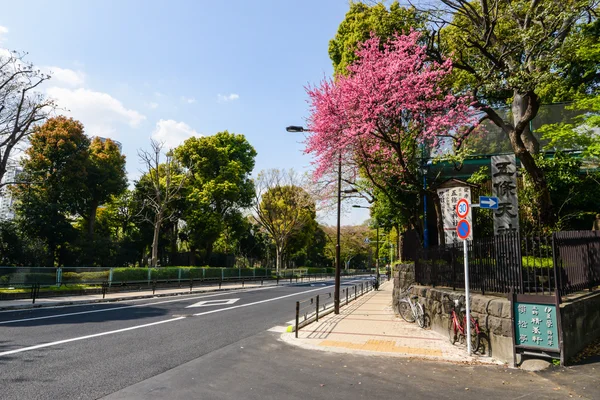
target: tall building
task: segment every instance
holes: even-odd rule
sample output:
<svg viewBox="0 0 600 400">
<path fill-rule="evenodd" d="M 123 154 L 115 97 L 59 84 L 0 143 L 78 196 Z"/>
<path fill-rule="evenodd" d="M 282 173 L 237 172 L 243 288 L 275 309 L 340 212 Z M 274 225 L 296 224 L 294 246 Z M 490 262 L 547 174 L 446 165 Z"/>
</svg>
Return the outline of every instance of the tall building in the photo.
<svg viewBox="0 0 600 400">
<path fill-rule="evenodd" d="M 120 142 L 113 139 L 109 139 L 114 142 L 119 149 L 119 150 L 122 154 L 122 144 Z M 99 138 L 103 143 L 108 139 L 106 138 L 97 136 L 98 140 Z"/>
<path fill-rule="evenodd" d="M 14 199 L 11 193 L 8 189 L 8 185 L 3 185 L 0 189 L 0 220 L 11 220 L 15 218 L 14 207 Z M 16 182 L 18 176 L 22 171 L 22 169 L 18 162 L 13 160 L 9 160 L 5 173 L 2 179 L 2 183 L 11 183 Z"/>
</svg>

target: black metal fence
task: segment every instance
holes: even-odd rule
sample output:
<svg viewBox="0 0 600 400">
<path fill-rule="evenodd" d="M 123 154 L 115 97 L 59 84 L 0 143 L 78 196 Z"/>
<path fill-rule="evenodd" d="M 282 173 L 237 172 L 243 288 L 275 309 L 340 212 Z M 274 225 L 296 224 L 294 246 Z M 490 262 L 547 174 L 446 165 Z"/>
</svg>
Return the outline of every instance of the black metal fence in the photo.
<svg viewBox="0 0 600 400">
<path fill-rule="evenodd" d="M 547 237 L 524 237 L 518 234 L 497 236 L 468 242 L 470 288 L 476 291 L 502 293 L 514 292 L 524 294 L 553 294 L 557 291 L 562 296 L 586 289 L 591 290 L 600 284 L 600 232 L 588 231 L 575 231 L 571 232 L 559 232 Z M 455 288 L 464 288 L 464 254 L 462 246 L 437 247 L 419 250 L 415 263 L 415 277 L 417 282 L 424 285 L 445 286 Z"/>
</svg>

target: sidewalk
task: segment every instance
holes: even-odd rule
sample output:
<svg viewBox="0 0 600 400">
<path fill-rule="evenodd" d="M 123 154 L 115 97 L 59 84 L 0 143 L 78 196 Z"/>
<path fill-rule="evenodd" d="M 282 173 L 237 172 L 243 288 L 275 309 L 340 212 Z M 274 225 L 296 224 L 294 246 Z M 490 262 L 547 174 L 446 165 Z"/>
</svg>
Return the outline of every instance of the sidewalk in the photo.
<svg viewBox="0 0 600 400">
<path fill-rule="evenodd" d="M 110 302 L 169 296 L 196 294 L 225 291 L 246 288 L 250 289 L 255 288 L 276 286 L 275 281 L 265 281 L 263 286 L 259 281 L 252 282 L 225 284 L 219 290 L 218 285 L 204 286 L 199 285 L 195 287 L 190 291 L 189 286 L 184 285 L 180 288 L 164 289 L 157 288 L 154 295 L 150 287 L 146 290 L 127 292 L 111 293 L 107 293 L 104 300 L 102 294 L 91 294 L 76 296 L 46 297 L 36 298 L 35 304 L 32 304 L 32 299 L 4 300 L 0 301 L 0 311 L 39 308 Z M 281 280 L 280 285 L 291 285 Z"/>
<path fill-rule="evenodd" d="M 392 308 L 392 300 L 393 282 L 384 282 L 379 291 L 371 292 L 340 309 L 340 314 L 336 315 L 332 313 L 299 330 L 297 340 L 294 333 L 282 333 L 282 341 L 308 349 L 347 353 L 415 358 L 456 362 L 467 362 L 493 364 L 503 364 L 489 357 L 467 355 L 466 346 L 451 345 L 447 337 L 427 329 L 421 329 L 416 323 L 408 323 L 396 316 Z"/>
</svg>

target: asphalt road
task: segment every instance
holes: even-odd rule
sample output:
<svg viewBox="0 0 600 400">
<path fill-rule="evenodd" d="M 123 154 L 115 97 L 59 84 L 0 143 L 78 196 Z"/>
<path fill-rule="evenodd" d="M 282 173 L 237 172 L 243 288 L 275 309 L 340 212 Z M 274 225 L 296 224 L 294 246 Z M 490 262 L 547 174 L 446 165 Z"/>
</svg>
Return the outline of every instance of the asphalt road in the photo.
<svg viewBox="0 0 600 400">
<path fill-rule="evenodd" d="M 293 319 L 295 302 L 316 294 L 332 292 L 333 288 L 329 281 L 325 287 L 318 283 L 242 290 L 202 295 L 193 295 L 106 304 L 87 305 L 0 313 L 0 399 L 96 399 L 158 375 L 278 325 L 284 326 Z"/>
<path fill-rule="evenodd" d="M 316 399 L 339 400 L 360 399 L 465 400 L 550 399 L 598 399 L 600 392 L 598 375 L 588 377 L 586 381 L 581 380 L 582 371 L 576 370 L 566 374 L 560 371 L 537 374 L 498 366 L 466 365 L 389 357 L 376 357 L 305 350 L 282 342 L 275 333 L 264 332 L 230 345 L 147 380 L 107 396 L 104 400 L 186 400 L 190 399 L 219 400 L 241 399 L 248 400 L 301 400 Z"/>
</svg>

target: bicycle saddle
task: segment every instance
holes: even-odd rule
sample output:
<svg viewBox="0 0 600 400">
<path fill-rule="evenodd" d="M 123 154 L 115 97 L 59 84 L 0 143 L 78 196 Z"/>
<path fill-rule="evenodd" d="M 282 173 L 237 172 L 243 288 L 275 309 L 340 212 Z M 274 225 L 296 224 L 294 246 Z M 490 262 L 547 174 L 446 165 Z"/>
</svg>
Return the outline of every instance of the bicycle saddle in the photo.
<svg viewBox="0 0 600 400">
<path fill-rule="evenodd" d="M 418 296 L 416 295 L 414 295 L 412 296 L 411 297 L 412 300 L 417 300 L 418 298 Z"/>
</svg>

